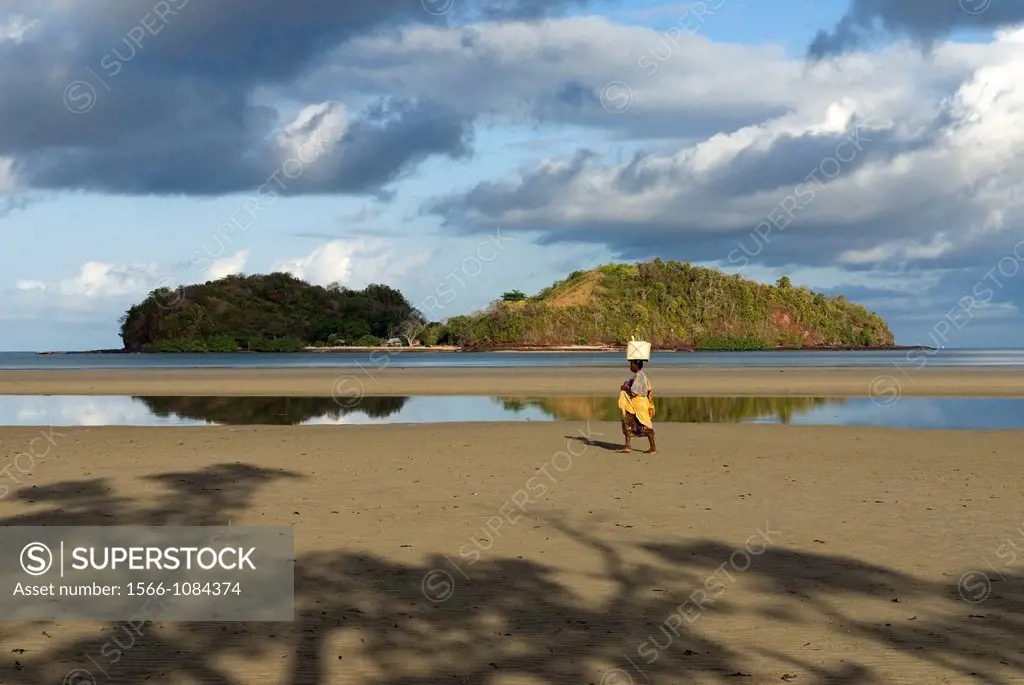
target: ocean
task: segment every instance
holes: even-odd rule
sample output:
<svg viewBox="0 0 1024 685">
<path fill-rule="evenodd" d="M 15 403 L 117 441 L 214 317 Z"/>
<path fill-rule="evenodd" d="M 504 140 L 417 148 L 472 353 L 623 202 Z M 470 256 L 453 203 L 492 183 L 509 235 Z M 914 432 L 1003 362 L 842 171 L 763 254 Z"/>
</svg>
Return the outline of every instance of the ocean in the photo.
<svg viewBox="0 0 1024 685">
<path fill-rule="evenodd" d="M 93 369 L 252 368 L 451 368 L 582 367 L 615 367 L 624 365 L 624 352 L 412 352 L 397 348 L 393 351 L 339 353 L 165 354 L 59 354 L 43 355 L 32 352 L 0 352 L 0 370 Z M 652 368 L 665 367 L 866 367 L 897 365 L 902 368 L 1024 366 L 1024 349 L 958 349 L 916 350 L 836 351 L 654 352 L 650 364 Z"/>
</svg>

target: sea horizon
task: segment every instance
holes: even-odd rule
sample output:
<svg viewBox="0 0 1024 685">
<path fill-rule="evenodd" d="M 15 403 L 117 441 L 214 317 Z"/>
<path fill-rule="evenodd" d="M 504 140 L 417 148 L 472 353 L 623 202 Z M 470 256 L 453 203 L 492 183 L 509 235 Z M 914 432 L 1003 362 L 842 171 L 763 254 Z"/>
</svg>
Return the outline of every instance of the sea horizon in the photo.
<svg viewBox="0 0 1024 685">
<path fill-rule="evenodd" d="M 346 351 L 275 353 L 256 352 L 236 353 L 125 353 L 119 354 L 84 352 L 48 354 L 31 351 L 0 351 L 0 370 L 93 370 L 116 369 L 287 368 L 461 368 L 596 367 L 618 366 L 624 363 L 623 351 L 432 351 L 397 347 L 363 351 Z M 1024 348 L 940 348 L 907 347 L 878 350 L 846 350 L 824 349 L 730 351 L 654 351 L 650 364 L 652 368 L 663 367 L 877 367 L 895 365 L 901 368 L 919 368 L 924 366 L 965 367 L 1024 366 Z"/>
</svg>

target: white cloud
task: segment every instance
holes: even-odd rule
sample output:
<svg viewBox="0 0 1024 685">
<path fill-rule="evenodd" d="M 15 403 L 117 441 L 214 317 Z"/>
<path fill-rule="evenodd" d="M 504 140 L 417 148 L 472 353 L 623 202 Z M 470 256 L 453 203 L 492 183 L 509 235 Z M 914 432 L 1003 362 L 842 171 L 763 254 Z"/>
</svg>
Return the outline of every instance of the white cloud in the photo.
<svg viewBox="0 0 1024 685">
<path fill-rule="evenodd" d="M 36 280 L 19 280 L 16 285 L 17 289 L 25 291 L 30 290 L 46 290 L 47 286 L 44 282 Z"/>
<path fill-rule="evenodd" d="M 449 102 L 518 122 L 526 115 L 546 121 L 577 123 L 612 131 L 627 131 L 636 137 L 710 135 L 791 112 L 804 117 L 846 97 L 869 107 L 901 110 L 899 119 L 926 114 L 927 100 L 907 99 L 908 94 L 934 92 L 965 76 L 991 56 L 991 51 L 960 46 L 940 47 L 931 61 L 911 46 L 901 43 L 878 53 L 852 55 L 811 66 L 788 55 L 783 46 L 770 44 L 749 45 L 711 41 L 702 35 L 669 35 L 649 28 L 618 25 L 605 18 L 592 16 L 532 23 L 510 22 L 479 23 L 466 27 L 417 26 L 360 38 L 340 47 L 321 69 L 303 81 L 311 94 L 349 87 L 410 97 L 434 97 L 443 92 Z M 629 90 L 629 111 L 610 115 L 597 100 L 609 83 Z"/>
<path fill-rule="evenodd" d="M 32 28 L 38 24 L 37 20 L 27 20 L 23 17 L 16 15 L 8 18 L 6 22 L 0 20 L 0 43 L 7 41 L 18 43 L 22 42 L 25 36 Z"/>
<path fill-rule="evenodd" d="M 291 273 L 297 277 L 312 283 L 324 285 L 334 282 L 344 283 L 348 281 L 352 271 L 353 255 L 358 251 L 359 247 L 347 241 L 338 240 L 319 246 L 306 256 L 278 262 L 273 270 Z"/>
<path fill-rule="evenodd" d="M 57 280 L 19 279 L 14 289 L 0 290 L 0 318 L 4 323 L 0 328 L 5 333 L 0 338 L 0 345 L 10 349 L 76 349 L 121 346 L 116 334 L 118 318 L 133 304 L 138 301 L 156 286 L 159 275 L 155 264 L 136 264 L 120 265 L 95 261 L 82 264 L 76 276 Z"/>
<path fill-rule="evenodd" d="M 342 239 L 320 245 L 304 257 L 282 260 L 275 265 L 272 270 L 291 273 L 297 277 L 313 284 L 325 285 L 336 282 L 348 287 L 361 288 L 373 282 L 390 283 L 417 267 L 427 263 L 431 258 L 434 252 L 426 250 L 416 254 L 400 256 L 396 252 L 396 246 L 387 241 L 372 239 Z"/>
<path fill-rule="evenodd" d="M 227 276 L 242 273 L 249 258 L 249 251 L 242 250 L 237 252 L 232 256 L 212 261 L 204 275 L 204 280 L 208 281 L 221 279 Z"/>
<path fill-rule="evenodd" d="M 341 102 L 331 101 L 305 107 L 299 112 L 294 121 L 285 126 L 276 139 L 276 143 L 281 152 L 281 159 L 297 159 L 304 164 L 311 163 L 334 148 L 344 135 L 349 125 L 346 108 Z"/>
<path fill-rule="evenodd" d="M 16 191 L 18 187 L 13 167 L 15 160 L 11 157 L 0 156 L 0 195 L 10 194 Z"/>
<path fill-rule="evenodd" d="M 37 279 L 21 279 L 16 282 L 14 291 L 0 292 L 0 317 L 10 320 L 44 319 L 58 321 L 94 322 L 103 318 L 114 322 L 131 301 L 142 297 L 155 287 L 159 276 L 156 264 L 138 264 L 120 265 L 89 260 L 81 266 L 78 274 L 69 278 L 48 282 Z"/>
<path fill-rule="evenodd" d="M 663 141 L 656 152 L 618 163 L 597 154 L 549 159 L 499 181 L 482 183 L 440 209 L 452 223 L 531 230 L 542 226 L 548 239 L 600 242 L 632 258 L 672 250 L 706 261 L 723 262 L 746 239 L 753 263 L 819 266 L 841 262 L 857 269 L 894 258 L 933 262 L 953 259 L 1024 228 L 1024 194 L 1019 189 L 1024 163 L 1024 30 L 1003 33 L 990 45 L 939 44 L 928 59 L 903 44 L 879 52 L 854 54 L 811 66 L 771 48 L 719 44 L 684 36 L 674 58 L 659 64 L 626 112 L 606 116 L 604 125 L 615 127 L 623 119 L 643 123 L 659 108 L 677 113 L 680 132 L 701 112 L 718 120 L 718 134 Z M 462 52 L 509 54 L 508 27 L 479 28 L 476 47 Z M 633 52 L 642 29 L 623 29 L 593 20 L 601 46 L 612 33 L 633 38 L 612 52 Z M 392 36 L 371 39 L 428 55 L 432 48 L 421 41 Z M 562 69 L 579 58 L 549 59 L 548 81 L 567 78 Z M 570 31 L 571 22 L 550 22 L 534 40 Z M 769 240 L 745 237 L 770 223 L 776 224 Z M 499 69 L 527 69 L 532 62 L 524 57 L 525 64 L 502 61 Z M 739 112 L 752 121 L 729 129 L 728 120 Z M 457 70 L 468 69 L 459 50 L 452 48 Z M 596 64 L 606 64 L 608 58 L 581 47 Z M 581 79 L 590 82 L 594 68 L 581 70 Z M 764 106 L 783 106 L 779 113 L 762 113 Z"/>
<path fill-rule="evenodd" d="M 678 137 L 650 156 L 618 165 L 591 161 L 577 174 L 578 160 L 551 158 L 519 178 L 475 189 L 475 213 L 454 220 L 523 228 L 550 227 L 547 236 L 620 246 L 610 234 L 679 245 L 712 232 L 731 235 L 754 228 L 797 184 L 770 184 L 780 169 L 803 177 L 823 160 L 807 146 L 786 144 L 838 132 L 855 114 L 887 137 L 844 172 L 801 214 L 798 224 L 817 233 L 806 237 L 803 258 L 826 264 L 844 254 L 849 264 L 868 264 L 870 254 L 938 261 L 971 241 L 1018 225 L 1022 216 L 999 183 L 972 195 L 978 179 L 1022 177 L 1024 72 L 1024 31 L 1002 31 L 991 44 L 939 43 L 928 56 L 909 43 L 897 43 L 875 53 L 858 53 L 811 65 L 775 46 L 716 43 L 700 35 L 671 37 L 649 28 L 619 26 L 602 17 L 577 17 L 538 23 L 494 22 L 462 27 L 420 26 L 359 38 L 339 48 L 320 71 L 303 82 L 307 88 L 356 87 L 407 97 L 444 93 L 450 102 L 517 122 L 527 113 L 547 122 L 570 122 L 633 136 L 665 135 Z M 595 101 L 607 82 L 621 79 L 632 89 L 630 109 L 617 115 L 603 111 Z M 820 237 L 826 239 L 815 258 L 812 243 Z M 716 246 L 723 259 L 732 247 Z M 761 154 L 762 168 L 749 164 Z M 706 192 L 715 183 L 722 194 Z"/>
<path fill-rule="evenodd" d="M 839 255 L 838 261 L 843 264 L 859 265 L 864 264 L 875 264 L 895 260 L 934 260 L 949 253 L 954 245 L 942 231 L 934 236 L 930 242 L 924 244 L 912 241 L 885 242 L 868 249 L 845 251 Z"/>
<path fill-rule="evenodd" d="M 91 261 L 83 264 L 78 275 L 60 282 L 57 287 L 62 295 L 81 296 L 88 298 L 96 298 L 143 294 L 149 291 L 158 278 L 157 264 L 143 264 L 121 265 Z"/>
</svg>

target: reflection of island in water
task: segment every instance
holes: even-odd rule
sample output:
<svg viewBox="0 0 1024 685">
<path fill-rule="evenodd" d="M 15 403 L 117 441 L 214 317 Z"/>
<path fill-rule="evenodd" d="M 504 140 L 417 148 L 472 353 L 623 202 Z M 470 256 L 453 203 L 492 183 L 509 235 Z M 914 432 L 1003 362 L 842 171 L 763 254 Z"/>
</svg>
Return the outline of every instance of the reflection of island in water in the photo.
<svg viewBox="0 0 1024 685">
<path fill-rule="evenodd" d="M 176 396 L 138 397 L 154 415 L 166 418 L 173 416 L 185 419 L 200 420 L 221 424 L 238 425 L 268 424 L 273 425 L 297 425 L 313 419 L 326 418 L 335 420 L 353 413 L 361 413 L 371 418 L 385 418 L 400 411 L 407 401 L 408 397 L 364 397 L 352 406 L 345 406 L 349 400 L 330 397 L 240 397 L 236 396 L 218 397 Z"/>
<path fill-rule="evenodd" d="M 152 414 L 159 417 L 202 421 L 225 425 L 299 425 L 316 419 L 337 420 L 347 415 L 361 414 L 371 419 L 385 419 L 405 409 L 410 397 L 362 397 L 351 406 L 346 406 L 348 400 L 329 397 L 263 397 L 229 396 L 207 397 L 183 396 L 136 396 Z M 841 398 L 775 397 L 656 397 L 656 422 L 735 423 L 757 419 L 774 419 L 787 424 L 794 415 L 806 413 L 825 405 L 845 403 Z M 517 420 L 516 415 L 528 408 L 538 409 L 556 420 L 618 421 L 621 415 L 617 406 L 617 397 L 567 396 L 494 398 L 508 413 L 505 420 Z M 446 399 L 435 398 L 441 401 L 427 405 L 426 409 L 434 408 L 439 415 L 426 421 L 444 421 L 447 411 L 440 406 Z"/>
<path fill-rule="evenodd" d="M 844 404 L 844 398 L 792 397 L 661 397 L 656 395 L 654 400 L 656 408 L 655 421 L 666 422 L 710 423 L 736 423 L 755 419 L 774 418 L 785 424 L 789 423 L 793 415 L 806 413 L 828 404 Z M 617 397 L 566 397 L 528 398 L 503 397 L 498 399 L 507 410 L 521 411 L 527 407 L 535 407 L 560 420 L 618 421 L 621 417 Z"/>
</svg>

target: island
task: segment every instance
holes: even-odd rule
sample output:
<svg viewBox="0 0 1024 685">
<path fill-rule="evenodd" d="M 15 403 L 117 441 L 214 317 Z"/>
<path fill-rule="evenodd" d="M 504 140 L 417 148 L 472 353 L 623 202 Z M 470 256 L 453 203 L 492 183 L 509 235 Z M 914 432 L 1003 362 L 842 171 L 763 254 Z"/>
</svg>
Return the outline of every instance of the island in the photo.
<svg viewBox="0 0 1024 685">
<path fill-rule="evenodd" d="M 399 291 L 385 284 L 372 284 L 359 291 L 337 285 L 315 286 L 286 273 L 235 275 L 200 284 L 153 291 L 120 318 L 124 352 L 297 352 L 377 349 L 397 346 L 409 349 L 481 351 L 502 350 L 618 350 L 633 338 L 648 340 L 658 350 L 897 349 L 892 332 L 880 316 L 840 296 L 830 297 L 792 284 L 786 276 L 771 285 L 680 262 L 656 259 L 641 263 L 611 264 L 573 273 L 531 297 L 518 290 L 507 291 L 482 311 L 431 322 Z"/>
<path fill-rule="evenodd" d="M 507 292 L 482 313 L 448 318 L 445 324 L 446 336 L 465 349 L 513 349 L 526 347 L 595 346 L 622 349 L 629 339 L 644 339 L 660 350 L 875 349 L 894 349 L 894 337 L 883 318 L 841 296 L 831 297 L 792 285 L 789 277 L 781 277 L 775 285 L 767 285 L 712 269 L 656 259 L 640 264 L 613 264 L 574 273 L 530 298 L 518 291 Z"/>
<path fill-rule="evenodd" d="M 141 302 L 131 307 L 121 319 L 121 336 L 125 352 L 297 352 L 313 347 L 343 346 L 374 347 L 398 338 L 406 343 L 436 344 L 444 326 L 439 323 L 429 324 L 398 290 L 382 284 L 372 284 L 359 291 L 333 284 L 325 287 L 310 284 L 287 273 L 233 275 L 204 283 L 153 291 Z"/>
</svg>

